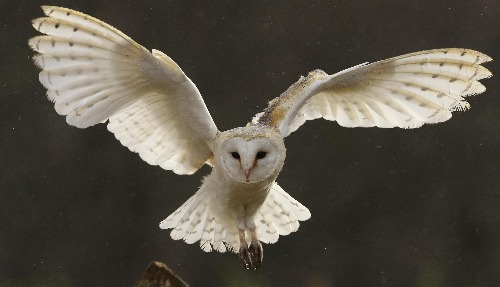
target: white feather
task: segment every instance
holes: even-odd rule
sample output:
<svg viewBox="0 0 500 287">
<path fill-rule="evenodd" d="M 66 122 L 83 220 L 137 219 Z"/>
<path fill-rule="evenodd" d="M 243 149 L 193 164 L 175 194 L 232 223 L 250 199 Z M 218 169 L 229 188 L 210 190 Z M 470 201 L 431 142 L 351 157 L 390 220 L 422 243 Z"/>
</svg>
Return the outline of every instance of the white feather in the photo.
<svg viewBox="0 0 500 287">
<path fill-rule="evenodd" d="M 417 52 L 369 64 L 361 64 L 332 75 L 316 70 L 301 78 L 279 97 L 272 100 L 264 111 L 256 115 L 249 125 L 224 132 L 218 132 L 197 88 L 172 59 L 158 50 L 149 51 L 115 28 L 95 18 L 73 10 L 51 6 L 42 6 L 46 17 L 33 20 L 32 25 L 43 34 L 29 40 L 30 47 L 40 54 L 34 55 L 34 62 L 41 70 L 39 78 L 58 113 L 65 116 L 69 124 L 82 128 L 108 121 L 108 128 L 124 146 L 137 153 L 148 163 L 181 174 L 191 174 L 208 161 L 213 167 L 212 173 L 205 178 L 200 189 L 173 213 L 160 223 L 161 229 L 172 229 L 171 236 L 174 240 L 183 240 L 189 244 L 199 241 L 201 249 L 207 252 L 214 250 L 219 252 L 245 250 L 250 246 L 259 250 L 251 255 L 252 267 L 257 268 L 261 262 L 261 245 L 254 242 L 274 243 L 282 236 L 298 231 L 299 223 L 312 217 L 309 210 L 288 194 L 275 182 L 284 164 L 286 151 L 283 139 L 308 120 L 323 118 L 347 127 L 415 128 L 427 123 L 435 123 L 449 120 L 453 111 L 469 109 L 464 97 L 485 92 L 485 87 L 478 81 L 491 76 L 490 72 L 479 64 L 492 60 L 488 56 L 472 50 L 451 48 Z M 242 261 L 249 260 L 240 253 Z"/>
<path fill-rule="evenodd" d="M 109 120 L 108 128 L 122 144 L 138 154 L 147 162 L 175 172 L 179 174 L 191 174 L 203 165 L 212 155 L 212 148 L 217 129 L 196 87 L 171 58 L 156 50 L 151 53 L 115 28 L 93 17 L 69 9 L 51 6 L 41 7 L 48 17 L 35 19 L 32 23 L 35 29 L 47 35 L 34 37 L 28 41 L 31 48 L 40 53 L 34 57 L 35 64 L 42 68 L 39 77 L 41 83 L 48 89 L 47 94 L 48 98 L 55 103 L 55 110 L 62 115 L 66 115 L 67 123 L 81 128 L 85 128 Z"/>
<path fill-rule="evenodd" d="M 299 221 L 305 221 L 311 217 L 310 211 L 287 193 L 275 182 L 274 182 L 265 201 L 259 209 L 254 219 L 257 226 L 257 236 L 262 242 L 269 243 L 275 243 L 278 239 L 279 235 L 287 235 L 298 230 L 299 226 Z"/>
<path fill-rule="evenodd" d="M 186 243 L 191 244 L 199 240 L 201 249 L 207 252 L 214 250 L 220 252 L 224 252 L 228 250 L 234 252 L 238 250 L 240 242 L 238 235 L 238 230 L 232 221 L 228 222 L 218 216 L 210 208 L 211 193 L 202 188 L 173 213 L 160 223 L 160 228 L 165 229 L 172 229 L 171 236 L 174 240 L 178 240 L 183 239 Z M 278 184 L 274 182 L 265 201 L 254 216 L 256 227 L 257 238 L 264 243 L 275 243 L 278 239 L 280 235 L 287 235 L 298 230 L 299 226 L 299 221 L 304 221 L 310 218 L 311 215 L 308 209 L 294 199 L 281 188 Z M 247 240 L 251 240 L 250 236 L 247 232 Z"/>
<path fill-rule="evenodd" d="M 212 213 L 208 205 L 209 200 L 207 192 L 201 189 L 191 197 L 180 207 L 173 213 L 160 223 L 160 228 L 165 229 L 172 229 L 171 234 L 172 239 L 177 240 L 183 239 L 186 243 L 191 244 L 200 241 L 200 245 L 201 249 L 207 252 L 214 250 L 221 252 L 226 252 L 226 246 L 224 243 L 232 244 L 231 251 L 236 250 L 238 243 L 233 241 L 237 238 L 237 232 L 227 232 L 226 228 Z"/>
<path fill-rule="evenodd" d="M 345 70 L 331 76 L 319 70 L 311 72 L 307 77 L 303 77 L 278 98 L 270 102 L 268 108 L 253 119 L 253 123 L 264 123 L 278 127 L 285 138 L 308 120 L 319 118 L 337 121 L 339 125 L 347 127 L 384 127 L 415 128 L 427 123 L 443 122 L 451 118 L 451 111 L 465 110 L 470 107 L 463 97 L 479 94 L 485 91 L 485 87 L 477 81 L 491 76 L 490 72 L 479 64 L 492 60 L 488 56 L 472 50 L 452 48 L 423 51 L 400 56 L 366 65 L 362 64 Z"/>
</svg>

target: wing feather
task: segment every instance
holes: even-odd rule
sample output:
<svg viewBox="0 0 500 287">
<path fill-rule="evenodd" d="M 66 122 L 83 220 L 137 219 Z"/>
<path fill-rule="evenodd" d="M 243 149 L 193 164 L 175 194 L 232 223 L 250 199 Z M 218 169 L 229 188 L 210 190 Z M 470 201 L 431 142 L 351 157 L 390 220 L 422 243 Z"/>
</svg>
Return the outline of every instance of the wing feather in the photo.
<svg viewBox="0 0 500 287">
<path fill-rule="evenodd" d="M 85 128 L 109 120 L 108 130 L 114 133 L 117 139 L 131 150 L 138 153 L 146 162 L 182 174 L 192 174 L 212 156 L 212 149 L 217 129 L 209 113 L 197 88 L 172 59 L 158 50 L 149 51 L 115 28 L 95 18 L 73 10 L 51 6 L 41 6 L 46 16 L 32 21 L 33 27 L 45 35 L 38 36 L 29 40 L 29 46 L 39 54 L 34 56 L 35 64 L 42 69 L 39 76 L 40 81 L 47 89 L 47 97 L 55 103 L 55 108 L 58 113 L 65 116 L 68 123 L 80 128 Z"/>
<path fill-rule="evenodd" d="M 445 121 L 452 117 L 450 112 L 467 110 L 469 106 L 464 97 L 482 93 L 487 89 L 478 81 L 492 76 L 490 71 L 479 64 L 493 60 L 488 56 L 476 51 L 466 49 L 450 48 L 423 51 L 404 55 L 369 64 L 362 64 L 345 70 L 333 75 L 329 75 L 320 70 L 316 70 L 301 78 L 279 97 L 271 101 L 265 110 L 255 116 L 252 122 L 256 124 L 264 124 L 277 127 L 284 138 L 300 127 L 305 121 L 320 118 L 338 122 L 341 126 L 354 127 L 415 128 L 427 123 L 436 123 Z"/>
<path fill-rule="evenodd" d="M 283 190 L 276 182 L 274 182 L 268 196 L 263 204 L 259 209 L 255 216 L 255 220 L 257 227 L 257 236 L 263 243 L 274 243 L 279 239 L 279 235 L 287 235 L 298 230 L 299 226 L 299 221 L 305 221 L 311 217 L 309 210 Z"/>
</svg>

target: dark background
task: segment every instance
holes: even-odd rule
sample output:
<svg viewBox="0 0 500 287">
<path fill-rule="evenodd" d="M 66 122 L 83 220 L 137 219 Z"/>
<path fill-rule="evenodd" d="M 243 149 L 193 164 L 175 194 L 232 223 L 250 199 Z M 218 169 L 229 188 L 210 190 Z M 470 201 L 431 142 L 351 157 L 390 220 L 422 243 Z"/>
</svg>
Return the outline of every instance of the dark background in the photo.
<svg viewBox="0 0 500 287">
<path fill-rule="evenodd" d="M 244 271 L 235 254 L 204 253 L 198 246 L 172 240 L 167 232 L 157 225 L 196 191 L 202 176 L 209 172 L 207 166 L 193 176 L 180 176 L 147 164 L 117 141 L 104 124 L 84 130 L 66 125 L 64 117 L 57 115 L 38 80 L 38 69 L 33 65 L 27 39 L 38 34 L 31 26 L 30 20 L 43 15 L 38 5 L 51 4 L 77 9 L 110 23 L 149 49 L 156 48 L 171 56 L 198 86 L 219 129 L 225 130 L 242 125 L 301 76 L 317 67 L 333 73 L 366 61 L 375 61 L 406 53 L 432 48 L 459 47 L 475 49 L 500 60 L 500 0 L 350 1 L 161 1 L 21 1 L 5 0 L 1 2 L 0 91 L 0 286 L 132 286 L 152 260 L 164 261 L 185 280 L 196 286 L 500 286 L 500 69 L 497 61 L 485 64 L 496 76 L 482 81 L 487 88 L 485 93 L 468 99 L 473 109 L 464 113 L 456 112 L 450 121 L 413 130 L 364 128 L 348 129 L 323 120 L 309 122 L 287 138 L 287 162 L 278 181 L 285 190 L 310 209 L 313 218 L 302 223 L 298 232 L 279 239 L 278 243 L 265 246 L 265 263 L 259 271 Z"/>
</svg>

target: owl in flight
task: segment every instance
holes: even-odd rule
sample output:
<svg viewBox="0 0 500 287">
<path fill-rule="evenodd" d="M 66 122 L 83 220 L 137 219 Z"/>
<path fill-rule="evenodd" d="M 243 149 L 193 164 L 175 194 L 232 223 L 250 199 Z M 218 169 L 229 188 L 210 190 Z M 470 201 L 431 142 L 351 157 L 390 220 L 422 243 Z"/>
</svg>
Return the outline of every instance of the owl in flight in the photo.
<svg viewBox="0 0 500 287">
<path fill-rule="evenodd" d="M 34 28 L 45 35 L 37 36 L 29 40 L 30 47 L 37 52 L 33 60 L 42 70 L 38 76 L 58 114 L 66 116 L 67 123 L 82 129 L 108 121 L 108 128 L 124 146 L 137 153 L 148 163 L 179 174 L 192 174 L 205 164 L 212 166 L 212 172 L 205 177 L 199 190 L 159 225 L 164 229 L 172 229 L 171 237 L 176 240 L 182 239 L 189 244 L 199 241 L 203 251 L 237 252 L 244 269 L 257 269 L 262 265 L 263 251 L 261 243 L 275 243 L 280 235 L 286 235 L 298 230 L 299 222 L 310 218 L 310 211 L 284 191 L 276 182 L 285 160 L 284 139 L 308 120 L 323 118 L 347 127 L 417 128 L 426 123 L 438 123 L 450 119 L 454 110 L 465 111 L 470 107 L 463 97 L 483 93 L 486 89 L 478 80 L 492 76 L 490 72 L 479 64 L 493 60 L 484 54 L 472 50 L 453 48 L 429 50 L 404 55 L 372 63 L 364 63 L 331 75 L 318 69 L 301 78 L 277 98 L 270 101 L 264 111 L 258 114 L 245 126 L 222 132 L 217 129 L 196 86 L 170 57 L 157 50 L 149 51 L 115 28 L 95 18 L 73 10 L 50 6 L 41 6 L 47 17 L 32 20 Z"/>
</svg>

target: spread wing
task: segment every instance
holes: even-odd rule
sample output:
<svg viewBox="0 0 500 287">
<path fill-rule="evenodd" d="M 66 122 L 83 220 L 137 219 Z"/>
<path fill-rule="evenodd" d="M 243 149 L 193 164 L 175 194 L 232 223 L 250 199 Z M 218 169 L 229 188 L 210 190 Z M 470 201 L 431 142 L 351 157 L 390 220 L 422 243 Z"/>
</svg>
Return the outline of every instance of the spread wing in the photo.
<svg viewBox="0 0 500 287">
<path fill-rule="evenodd" d="M 470 107 L 463 97 L 483 93 L 486 88 L 478 81 L 493 75 L 479 64 L 493 60 L 489 57 L 474 50 L 450 48 L 422 51 L 368 64 L 362 64 L 331 75 L 320 70 L 316 70 L 301 78 L 279 97 L 272 100 L 264 111 L 256 115 L 252 122 L 277 127 L 284 138 L 296 130 L 307 120 L 322 118 L 336 122 L 342 126 L 349 127 L 416 128 L 426 123 L 436 123 L 445 121 L 451 118 L 451 111 L 466 110 Z"/>
<path fill-rule="evenodd" d="M 65 116 L 68 124 L 81 128 L 85 128 L 109 120 L 108 128 L 122 144 L 140 155 L 142 159 L 149 163 L 180 174 L 192 174 L 212 156 L 212 149 L 217 129 L 197 88 L 172 59 L 156 49 L 150 52 L 117 29 L 95 18 L 73 10 L 50 6 L 41 6 L 47 17 L 32 20 L 34 28 L 45 35 L 35 37 L 29 40 L 29 46 L 40 54 L 34 55 L 34 62 L 42 69 L 38 79 L 47 89 L 47 97 L 54 102 L 56 111 Z"/>
</svg>

